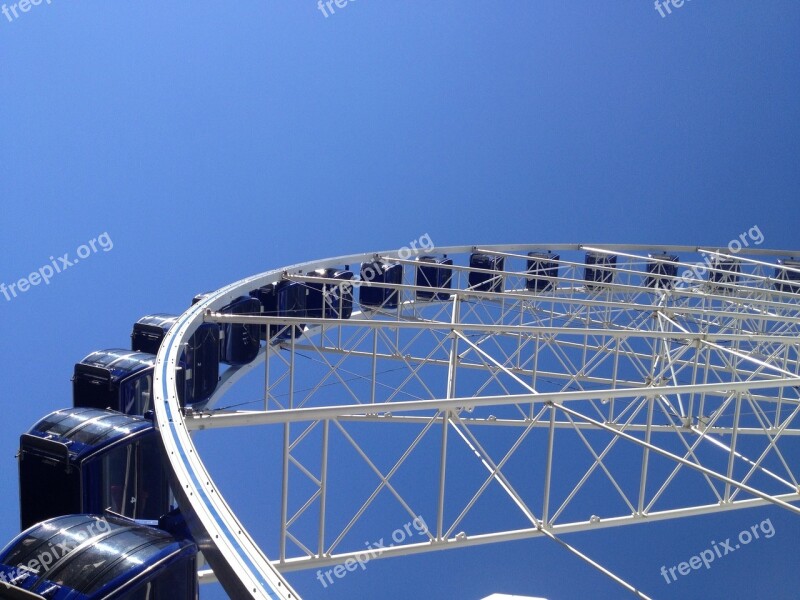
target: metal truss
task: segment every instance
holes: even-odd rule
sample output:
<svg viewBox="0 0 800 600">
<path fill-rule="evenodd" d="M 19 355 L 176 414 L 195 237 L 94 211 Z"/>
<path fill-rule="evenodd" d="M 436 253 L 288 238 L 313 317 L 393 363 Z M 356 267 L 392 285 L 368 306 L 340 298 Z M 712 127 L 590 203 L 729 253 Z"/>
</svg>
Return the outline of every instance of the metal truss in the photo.
<svg viewBox="0 0 800 600">
<path fill-rule="evenodd" d="M 181 415 L 187 432 L 229 427 L 251 427 L 282 439 L 280 497 L 274 518 L 280 533 L 270 564 L 280 572 L 329 566 L 365 556 L 387 557 L 542 536 L 555 538 L 568 533 L 773 504 L 797 514 L 800 419 L 800 293 L 777 283 L 774 259 L 800 253 L 712 248 L 561 245 L 549 248 L 559 252 L 558 277 L 528 271 L 528 246 L 440 248 L 454 259 L 451 288 L 419 287 L 414 277 L 417 261 L 391 253 L 336 259 L 265 274 L 228 287 L 194 313 L 192 322 L 245 323 L 302 328 L 301 335 L 268 339 L 254 363 L 225 373 L 219 390 L 206 406 Z M 397 290 L 402 302 L 397 309 L 361 308 L 349 320 L 230 315 L 215 312 L 222 300 L 277 278 L 342 287 L 352 283 L 309 275 L 310 267 L 351 264 L 376 258 L 405 265 L 402 284 L 358 283 Z M 221 408 L 222 396 L 243 377 L 258 377 L 264 392 L 246 411 Z M 404 520 L 425 521 L 425 528 L 377 551 L 363 539 L 378 539 Z M 586 281 L 585 251 L 617 257 L 607 279 Z M 504 258 L 503 271 L 469 268 L 467 256 L 471 251 Z M 647 265 L 676 264 L 676 275 L 660 274 L 655 285 Z M 470 287 L 469 276 L 482 272 L 489 280 Z M 418 291 L 440 293 L 439 301 L 420 300 Z M 699 263 L 704 277 L 680 278 Z M 528 289 L 531 276 L 552 284 Z M 362 472 L 354 486 L 347 474 Z"/>
</svg>

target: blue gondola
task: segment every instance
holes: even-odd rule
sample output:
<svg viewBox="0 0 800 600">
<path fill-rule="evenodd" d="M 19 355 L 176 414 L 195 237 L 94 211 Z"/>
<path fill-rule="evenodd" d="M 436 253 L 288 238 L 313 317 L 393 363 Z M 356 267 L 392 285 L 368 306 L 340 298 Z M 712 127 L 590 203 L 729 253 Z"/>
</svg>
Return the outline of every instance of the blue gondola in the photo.
<svg viewBox="0 0 800 600">
<path fill-rule="evenodd" d="M 267 316 L 279 316 L 279 290 L 285 289 L 289 285 L 298 285 L 287 281 L 282 284 L 278 283 L 268 284 L 250 292 L 250 296 L 259 300 L 261 307 L 261 314 Z M 260 335 L 262 340 L 266 340 L 274 338 L 281 339 L 285 339 L 289 338 L 291 334 L 291 330 L 290 326 L 275 324 L 269 325 L 269 335 L 267 335 L 267 326 L 263 324 L 260 328 Z M 302 328 L 295 326 L 295 337 L 300 335 Z M 296 310 L 292 308 L 290 316 L 296 316 Z M 292 290 L 300 290 L 300 287 L 296 287 Z M 304 297 L 300 300 L 304 303 Z"/>
<path fill-rule="evenodd" d="M 192 404 L 207 400 L 215 391 L 219 378 L 220 346 L 219 342 L 220 328 L 212 323 L 202 323 L 189 339 L 180 360 L 186 367 L 184 404 Z M 179 316 L 164 314 L 156 314 L 143 317 L 134 324 L 131 336 L 131 349 L 135 351 L 157 354 L 167 333 L 177 320 Z"/>
<path fill-rule="evenodd" d="M 470 290 L 498 292 L 503 292 L 503 280 L 502 275 L 497 275 L 481 271 L 469 271 L 468 282 Z M 504 257 L 474 252 L 470 256 L 470 268 L 495 271 L 504 271 Z"/>
<path fill-rule="evenodd" d="M 152 409 L 152 386 L 155 355 L 151 354 L 121 349 L 110 349 L 91 353 L 75 365 L 73 380 L 73 403 L 74 407 L 109 408 L 127 414 L 141 415 Z M 183 373 L 180 369 L 178 387 L 179 393 L 183 394 Z"/>
<path fill-rule="evenodd" d="M 43 418 L 20 438 L 19 464 L 20 514 L 22 529 L 44 519 L 66 514 L 87 512 L 100 513 L 107 509 L 126 517 L 151 521 L 156 520 L 170 510 L 168 476 L 163 464 L 159 439 L 152 420 L 111 411 L 88 408 L 71 408 L 54 412 Z"/>
<path fill-rule="evenodd" d="M 238 366 L 252 362 L 256 357 L 260 348 L 260 329 L 259 325 L 227 323 L 221 326 L 221 346 L 220 361 L 228 364 Z M 241 315 L 248 315 L 258 314 L 261 308 L 258 300 L 249 296 L 241 296 L 220 310 L 221 313 Z"/>
<path fill-rule="evenodd" d="M 446 255 L 442 258 L 438 258 L 433 256 L 422 256 L 417 259 L 418 263 L 416 273 L 416 286 L 421 287 L 446 288 L 450 288 L 452 280 L 452 269 L 446 268 L 454 263 Z M 435 300 L 444 301 L 450 298 L 449 292 L 432 292 L 424 290 L 417 290 L 416 295 L 417 299 L 428 300 Z"/>
<path fill-rule="evenodd" d="M 190 540 L 180 538 L 162 530 L 137 524 L 123 519 L 82 514 L 57 517 L 32 526 L 20 534 L 0 552 L 0 598 L 28 598 L 54 600 L 194 600 L 198 597 L 197 564 L 197 546 Z"/>
<path fill-rule="evenodd" d="M 259 301 L 262 315 L 269 316 L 276 316 L 278 307 L 277 284 L 271 283 L 251 291 L 249 295 Z M 277 335 L 284 327 L 274 324 L 269 326 L 269 334 L 267 334 L 267 325 L 260 325 L 260 336 L 261 340 L 267 340 Z"/>
<path fill-rule="evenodd" d="M 590 290 L 613 282 L 614 272 L 614 267 L 616 266 L 617 256 L 598 252 L 587 252 L 585 260 L 584 278 L 586 282 L 586 288 Z"/>
<path fill-rule="evenodd" d="M 526 279 L 526 289 L 541 292 L 549 291 L 555 289 L 555 278 L 557 278 L 559 268 L 558 263 L 560 256 L 551 252 L 533 251 L 528 253 L 527 266 L 527 272 L 529 275 Z"/>
<path fill-rule="evenodd" d="M 389 264 L 379 261 L 361 263 L 360 273 L 361 285 L 359 289 L 359 301 L 362 306 L 369 309 L 377 308 L 389 310 L 396 309 L 399 304 L 399 294 L 397 289 L 370 286 L 371 283 L 402 284 L 403 276 L 403 264 Z"/>
<path fill-rule="evenodd" d="M 307 316 L 306 309 L 307 304 L 306 299 L 308 292 L 308 287 L 302 283 L 285 279 L 278 282 L 276 286 L 277 302 L 277 315 L 281 317 L 303 318 Z M 288 339 L 292 337 L 299 337 L 304 329 L 304 325 L 298 325 L 293 327 L 282 327 L 278 335 L 278 339 Z"/>
<path fill-rule="evenodd" d="M 800 292 L 800 261 L 786 259 L 778 260 L 778 266 L 775 270 L 775 277 L 774 288 L 780 291 L 796 293 Z"/>
<path fill-rule="evenodd" d="M 340 285 L 324 283 L 309 282 L 306 299 L 306 316 L 314 318 L 343 319 L 349 319 L 352 313 L 353 299 L 352 284 L 348 283 Z M 354 276 L 351 271 L 332 268 L 310 271 L 307 276 L 338 280 L 350 283 Z"/>
<path fill-rule="evenodd" d="M 740 265 L 739 260 L 729 257 L 715 256 L 712 265 L 712 269 L 709 270 L 708 279 L 713 288 L 719 291 L 723 290 L 727 286 L 734 285 L 739 281 Z"/>
<path fill-rule="evenodd" d="M 258 298 L 261 304 L 262 313 L 281 317 L 302 318 L 312 318 L 349 319 L 352 313 L 353 301 L 352 284 L 341 285 L 311 282 L 301 282 L 284 279 L 275 284 L 265 286 L 251 292 L 251 296 Z M 351 271 L 328 268 L 309 272 L 306 276 L 340 280 L 348 283 L 354 276 Z M 289 326 L 273 325 L 270 328 L 270 336 L 279 339 L 287 339 L 301 336 L 304 325 Z M 260 331 L 263 338 L 266 334 L 266 326 Z"/>
<path fill-rule="evenodd" d="M 225 323 L 219 325 L 220 339 L 220 346 L 219 361 L 231 365 L 240 366 L 253 361 L 256 357 L 260 348 L 260 325 L 255 325 L 232 323 Z M 224 314 L 233 314 L 242 315 L 249 314 L 254 315 L 260 313 L 261 305 L 257 298 L 249 296 L 241 296 L 217 311 Z M 195 304 L 211 294 L 207 292 L 194 296 L 192 304 Z"/>
<path fill-rule="evenodd" d="M 666 289 L 674 287 L 676 278 L 678 273 L 678 256 L 665 254 L 661 255 L 654 255 L 650 254 L 649 258 L 658 260 L 649 260 L 646 267 L 648 275 L 645 279 L 645 286 L 652 288 L 662 288 Z"/>
</svg>

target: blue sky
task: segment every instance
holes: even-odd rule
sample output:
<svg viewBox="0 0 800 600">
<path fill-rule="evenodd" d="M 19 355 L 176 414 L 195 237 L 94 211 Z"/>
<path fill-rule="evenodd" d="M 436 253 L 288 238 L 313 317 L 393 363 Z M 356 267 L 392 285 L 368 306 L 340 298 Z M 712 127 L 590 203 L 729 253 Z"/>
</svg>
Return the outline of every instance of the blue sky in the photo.
<svg viewBox="0 0 800 600">
<path fill-rule="evenodd" d="M 92 254 L 50 281 L 0 303 L 0 347 L 6 367 L 4 432 L 0 442 L 0 540 L 15 535 L 18 517 L 15 453 L 18 435 L 45 413 L 70 403 L 72 364 L 94 349 L 127 345 L 132 322 L 147 312 L 180 312 L 196 292 L 213 289 L 246 275 L 314 258 L 401 247 L 427 232 L 437 245 L 530 242 L 592 242 L 722 244 L 758 224 L 769 248 L 797 247 L 800 181 L 800 16 L 793 1 L 692 0 L 663 18 L 649 1 L 504 2 L 382 2 L 355 0 L 326 18 L 312 0 L 228 3 L 45 1 L 14 19 L 0 15 L 0 232 L 0 282 L 10 284 L 106 232 L 114 248 Z M 773 509 L 757 510 L 573 536 L 570 541 L 607 562 L 656 598 L 736 597 L 746 583 L 765 597 L 789 598 L 800 582 L 789 560 L 800 529 L 797 519 Z M 298 591 L 311 597 L 354 598 L 382 589 L 388 597 L 479 597 L 497 591 L 561 598 L 622 596 L 620 590 L 544 540 L 376 563 L 325 591 L 310 573 L 291 575 Z M 683 582 L 666 585 L 657 571 L 768 517 L 775 526 L 775 537 Z"/>
</svg>

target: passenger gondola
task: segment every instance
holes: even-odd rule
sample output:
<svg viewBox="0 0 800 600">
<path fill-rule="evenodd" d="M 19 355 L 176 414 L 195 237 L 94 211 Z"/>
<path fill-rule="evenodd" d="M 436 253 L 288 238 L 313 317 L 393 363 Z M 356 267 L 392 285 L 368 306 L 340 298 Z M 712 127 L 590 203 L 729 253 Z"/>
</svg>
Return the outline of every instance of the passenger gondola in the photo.
<svg viewBox="0 0 800 600">
<path fill-rule="evenodd" d="M 194 600 L 198 597 L 198 582 L 196 572 L 198 549 L 193 541 L 177 537 L 165 531 L 114 517 L 79 514 L 56 517 L 34 525 L 21 533 L 0 552 L 0 598 L 26 598 L 56 600 Z"/>
<path fill-rule="evenodd" d="M 154 522 L 171 509 L 167 474 L 163 464 L 160 442 L 152 421 L 144 418 L 91 408 L 69 408 L 50 413 L 20 437 L 19 464 L 20 517 L 22 529 L 45 519 L 72 513 L 99 513 L 110 510 L 126 517 Z"/>
<path fill-rule="evenodd" d="M 79 407 L 103 409 L 108 408 L 127 414 L 141 415 L 152 409 L 152 393 L 153 373 L 156 355 L 122 349 L 110 349 L 93 352 L 75 365 L 73 380 L 73 406 Z"/>
<path fill-rule="evenodd" d="M 194 404 L 207 400 L 215 391 L 219 378 L 220 350 L 220 328 L 213 323 L 205 323 L 200 325 L 190 338 L 180 360 L 186 367 L 184 404 Z M 166 314 L 153 314 L 141 318 L 134 324 L 131 336 L 131 350 L 136 351 L 157 354 L 167 333 L 177 320 L 178 316 Z"/>
</svg>

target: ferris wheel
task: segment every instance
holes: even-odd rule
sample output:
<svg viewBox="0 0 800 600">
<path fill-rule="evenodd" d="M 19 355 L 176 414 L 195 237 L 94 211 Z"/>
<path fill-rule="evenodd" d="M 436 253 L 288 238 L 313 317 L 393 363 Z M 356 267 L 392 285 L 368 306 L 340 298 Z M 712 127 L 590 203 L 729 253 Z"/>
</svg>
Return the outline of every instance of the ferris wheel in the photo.
<svg viewBox="0 0 800 600">
<path fill-rule="evenodd" d="M 153 383 L 155 418 L 172 475 L 174 493 L 211 568 L 200 573 L 201 581 L 217 580 L 235 598 L 299 598 L 283 575 L 293 570 L 362 565 L 367 560 L 539 537 L 554 540 L 638 596 L 647 596 L 566 542 L 565 534 L 768 505 L 800 514 L 796 457 L 800 422 L 800 253 L 739 245 L 725 247 L 541 244 L 410 248 L 318 260 L 257 274 L 200 297 L 170 328 L 157 354 Z M 272 440 L 277 474 L 269 485 L 274 507 L 263 514 L 278 534 L 265 544 L 236 513 L 202 460 L 199 439 L 217 429 L 234 427 Z M 208 399 L 190 404 L 178 391 L 185 354 L 211 323 L 229 365 Z"/>
</svg>

